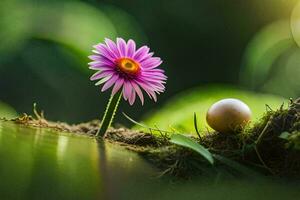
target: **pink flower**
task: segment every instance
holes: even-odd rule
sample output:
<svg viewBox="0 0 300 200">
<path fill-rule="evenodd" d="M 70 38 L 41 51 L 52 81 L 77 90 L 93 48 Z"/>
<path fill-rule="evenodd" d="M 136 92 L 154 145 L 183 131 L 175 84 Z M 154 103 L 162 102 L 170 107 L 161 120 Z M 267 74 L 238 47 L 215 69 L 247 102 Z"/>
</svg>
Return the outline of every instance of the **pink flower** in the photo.
<svg viewBox="0 0 300 200">
<path fill-rule="evenodd" d="M 109 39 L 105 39 L 105 44 L 100 43 L 94 46 L 95 50 L 93 50 L 94 54 L 88 57 L 93 61 L 89 63 L 90 69 L 98 71 L 91 77 L 91 80 L 99 80 L 96 85 L 104 84 L 101 91 L 104 91 L 113 86 L 112 93 L 113 95 L 122 90 L 124 99 L 129 101 L 130 105 L 134 104 L 137 94 L 143 105 L 144 101 L 142 89 L 147 93 L 149 97 L 155 101 L 157 101 L 157 94 L 164 92 L 165 88 L 164 84 L 166 83 L 167 78 L 163 70 L 157 68 L 163 61 L 158 57 L 153 57 L 153 54 L 147 46 L 143 46 L 136 50 L 136 45 L 134 41 L 129 39 L 127 43 L 121 38 L 117 38 L 117 43 L 114 42 Z"/>
</svg>

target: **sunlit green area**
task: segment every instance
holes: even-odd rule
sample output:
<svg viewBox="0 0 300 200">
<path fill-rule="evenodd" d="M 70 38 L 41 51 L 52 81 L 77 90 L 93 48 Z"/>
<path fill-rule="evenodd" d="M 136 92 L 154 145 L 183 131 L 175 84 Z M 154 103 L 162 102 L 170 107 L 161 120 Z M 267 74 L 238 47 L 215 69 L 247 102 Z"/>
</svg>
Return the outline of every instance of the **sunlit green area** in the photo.
<svg viewBox="0 0 300 200">
<path fill-rule="evenodd" d="M 299 46 L 300 42 L 300 16 L 299 12 L 300 8 L 300 3 L 298 3 L 294 8 L 292 12 L 291 19 L 291 26 L 292 34 L 295 40 L 295 41 Z"/>
<path fill-rule="evenodd" d="M 252 89 L 258 89 L 265 92 L 269 92 L 283 96 L 296 97 L 299 93 L 299 85 L 298 81 L 299 77 L 299 49 L 296 44 L 290 29 L 290 20 L 280 20 L 272 23 L 259 32 L 249 44 L 244 57 L 244 64 L 241 71 L 240 81 Z"/>
<path fill-rule="evenodd" d="M 18 116 L 16 112 L 13 108 L 6 104 L 0 102 L 1 117 L 4 118 L 13 118 Z"/>
<path fill-rule="evenodd" d="M 215 85 L 215 86 L 195 88 L 179 94 L 171 100 L 159 110 L 151 114 L 144 120 L 145 124 L 153 127 L 154 125 L 163 130 L 176 131 L 186 133 L 195 133 L 194 124 L 193 113 L 196 113 L 198 117 L 199 131 L 204 132 L 211 130 L 206 121 L 206 114 L 209 107 L 214 103 L 225 98 L 236 98 L 245 102 L 252 109 L 252 122 L 258 121 L 268 109 L 278 109 L 282 105 L 287 105 L 288 101 L 282 97 L 274 95 L 263 94 L 246 91 L 234 88 L 235 87 Z M 267 102 L 264 104 L 261 102 Z"/>
</svg>

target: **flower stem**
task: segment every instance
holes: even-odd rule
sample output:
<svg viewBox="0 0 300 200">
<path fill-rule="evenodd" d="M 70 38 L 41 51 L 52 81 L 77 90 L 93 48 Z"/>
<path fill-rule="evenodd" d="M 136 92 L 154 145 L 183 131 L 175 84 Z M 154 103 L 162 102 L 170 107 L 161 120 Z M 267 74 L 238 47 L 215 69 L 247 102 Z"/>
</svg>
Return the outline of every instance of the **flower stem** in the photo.
<svg viewBox="0 0 300 200">
<path fill-rule="evenodd" d="M 102 119 L 101 125 L 97 133 L 96 132 L 96 137 L 103 137 L 105 134 L 107 130 L 110 126 L 113 120 L 117 109 L 122 95 L 122 92 L 120 91 L 114 95 L 112 94 L 107 105 L 104 115 Z"/>
</svg>

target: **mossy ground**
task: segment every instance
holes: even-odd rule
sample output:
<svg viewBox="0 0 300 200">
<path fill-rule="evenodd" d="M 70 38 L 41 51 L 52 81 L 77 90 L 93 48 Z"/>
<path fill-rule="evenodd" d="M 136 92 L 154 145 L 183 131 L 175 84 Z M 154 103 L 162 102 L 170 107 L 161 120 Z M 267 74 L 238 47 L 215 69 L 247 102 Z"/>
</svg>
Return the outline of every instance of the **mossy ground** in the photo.
<svg viewBox="0 0 300 200">
<path fill-rule="evenodd" d="M 215 132 L 209 133 L 204 133 L 202 138 L 192 138 L 205 147 L 212 153 L 227 159 L 231 161 L 261 174 L 296 178 L 300 178 L 300 99 L 290 102 L 288 108 L 281 107 L 277 110 L 269 109 L 260 121 L 237 132 L 229 134 L 224 134 Z M 121 145 L 130 150 L 137 152 L 154 165 L 162 170 L 162 175 L 169 174 L 179 177 L 186 178 L 190 178 L 202 174 L 216 173 L 218 169 L 227 169 L 233 173 L 238 173 L 239 169 L 228 165 L 218 161 L 213 168 L 198 154 L 192 150 L 177 146 L 171 143 L 168 135 L 160 135 L 138 131 L 134 131 L 125 128 L 109 129 L 104 138 L 107 141 Z M 90 122 L 74 125 L 58 122 L 52 122 L 45 119 L 42 113 L 40 114 L 34 110 L 35 117 L 26 115 L 12 120 L 16 123 L 43 128 L 49 128 L 79 134 L 86 134 L 93 136 L 96 134 L 100 121 L 96 120 Z"/>
</svg>

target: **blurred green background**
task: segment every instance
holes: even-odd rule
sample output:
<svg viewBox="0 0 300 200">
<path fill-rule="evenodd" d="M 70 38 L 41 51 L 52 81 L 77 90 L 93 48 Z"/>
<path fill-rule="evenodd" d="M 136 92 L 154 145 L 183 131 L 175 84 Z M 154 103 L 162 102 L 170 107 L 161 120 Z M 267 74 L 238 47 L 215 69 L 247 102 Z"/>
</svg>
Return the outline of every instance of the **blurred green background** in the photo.
<svg viewBox="0 0 300 200">
<path fill-rule="evenodd" d="M 165 69 L 168 79 L 166 92 L 160 96 L 157 104 L 148 99 L 143 107 L 138 100 L 132 108 L 124 101 L 120 109 L 138 120 L 147 113 L 170 104 L 176 98 L 185 101 L 185 91 L 198 91 L 198 86 L 205 87 L 213 84 L 224 85 L 250 91 L 278 95 L 276 102 L 281 102 L 281 97 L 287 98 L 300 96 L 300 52 L 298 44 L 300 43 L 300 5 L 297 0 L 284 1 L 280 0 L 184 0 L 84 0 L 0 0 L 0 117 L 11 117 L 24 112 L 31 113 L 33 102 L 38 102 L 38 107 L 45 110 L 47 118 L 74 123 L 101 117 L 110 92 L 101 93 L 99 87 L 95 87 L 89 79 L 92 72 L 87 67 L 87 56 L 91 53 L 92 45 L 103 41 L 104 37 L 115 38 L 119 36 L 127 39 L 132 38 L 140 45 L 146 44 L 165 61 L 161 67 Z M 117 123 L 127 123 L 122 115 L 118 115 Z M 231 88 L 227 94 L 231 98 Z M 260 101 L 261 106 L 268 102 Z M 234 96 L 239 97 L 234 90 Z M 197 106 L 192 109 L 197 112 Z M 254 102 L 259 102 L 259 98 Z"/>
</svg>

